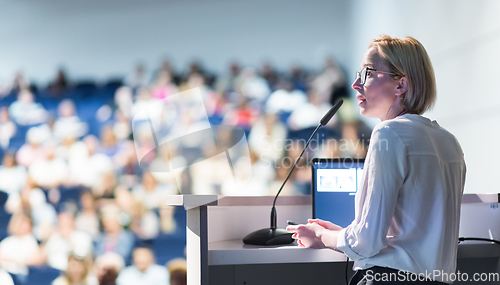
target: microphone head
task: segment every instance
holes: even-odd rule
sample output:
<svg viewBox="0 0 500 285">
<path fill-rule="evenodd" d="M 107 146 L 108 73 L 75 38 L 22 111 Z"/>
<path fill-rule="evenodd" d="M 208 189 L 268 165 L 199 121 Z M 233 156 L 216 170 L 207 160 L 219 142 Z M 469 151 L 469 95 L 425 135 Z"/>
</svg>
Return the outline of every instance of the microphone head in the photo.
<svg viewBox="0 0 500 285">
<path fill-rule="evenodd" d="M 327 124 L 335 114 L 341 106 L 343 104 L 343 100 L 341 99 L 327 112 L 321 120 L 320 123 L 323 126 Z"/>
</svg>

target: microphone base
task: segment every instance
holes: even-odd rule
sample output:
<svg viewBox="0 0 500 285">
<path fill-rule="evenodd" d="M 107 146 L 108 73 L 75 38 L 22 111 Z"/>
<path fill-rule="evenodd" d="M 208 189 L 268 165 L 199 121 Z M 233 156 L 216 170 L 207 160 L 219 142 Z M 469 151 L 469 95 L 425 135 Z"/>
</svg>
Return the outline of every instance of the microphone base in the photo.
<svg viewBox="0 0 500 285">
<path fill-rule="evenodd" d="M 279 229 L 265 228 L 260 230 L 255 231 L 245 236 L 243 240 L 244 244 L 269 246 L 272 245 L 283 245 L 292 243 L 294 240 L 292 237 L 293 233 L 289 233 L 284 229 Z"/>
</svg>

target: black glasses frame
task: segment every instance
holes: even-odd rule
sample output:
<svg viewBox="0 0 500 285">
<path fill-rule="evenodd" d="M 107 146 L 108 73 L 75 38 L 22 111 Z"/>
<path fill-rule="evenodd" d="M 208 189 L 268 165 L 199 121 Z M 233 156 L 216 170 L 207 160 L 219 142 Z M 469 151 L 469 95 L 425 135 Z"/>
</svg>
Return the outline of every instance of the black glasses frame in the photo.
<svg viewBox="0 0 500 285">
<path fill-rule="evenodd" d="M 360 77 L 360 84 L 363 85 L 366 83 L 367 75 L 368 75 L 368 71 L 372 71 L 377 72 L 394 75 L 395 76 L 397 76 L 397 74 L 390 72 L 381 71 L 379 70 L 367 67 L 366 67 L 356 72 L 356 81 L 358 77 L 359 79 Z"/>
</svg>

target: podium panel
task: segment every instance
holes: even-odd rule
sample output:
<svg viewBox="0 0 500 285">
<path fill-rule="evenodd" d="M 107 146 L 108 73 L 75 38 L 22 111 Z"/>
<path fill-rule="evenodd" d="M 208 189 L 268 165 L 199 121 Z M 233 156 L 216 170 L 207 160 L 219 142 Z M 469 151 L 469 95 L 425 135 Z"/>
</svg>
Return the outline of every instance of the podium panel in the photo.
<svg viewBox="0 0 500 285">
<path fill-rule="evenodd" d="M 275 197 L 226 197 L 214 195 L 177 195 L 168 197 L 167 205 L 182 206 L 187 210 L 187 245 L 188 285 L 258 284 L 263 285 L 285 284 L 289 285 L 314 284 L 345 284 L 346 258 L 344 254 L 327 249 L 312 249 L 300 248 L 293 244 L 281 246 L 256 246 L 243 244 L 242 239 L 249 233 L 259 229 L 269 227 L 271 207 Z M 478 237 L 499 239 L 500 235 L 500 228 L 488 221 L 498 221 L 500 218 L 498 195 L 464 195 L 462 207 L 461 226 L 460 232 L 466 234 L 478 233 Z M 469 273 L 470 277 L 475 273 L 500 273 L 500 246 L 492 243 L 476 242 L 463 242 L 458 246 L 458 271 Z M 312 213 L 311 196 L 282 196 L 277 201 L 277 226 L 285 229 L 288 220 L 305 224 Z M 348 267 L 348 275 L 352 276 L 352 261 Z M 498 282 L 481 282 L 481 284 L 498 284 Z M 456 282 L 453 284 L 474 284 L 465 282 Z M 493 215 L 493 217 L 484 217 L 484 215 Z"/>
</svg>

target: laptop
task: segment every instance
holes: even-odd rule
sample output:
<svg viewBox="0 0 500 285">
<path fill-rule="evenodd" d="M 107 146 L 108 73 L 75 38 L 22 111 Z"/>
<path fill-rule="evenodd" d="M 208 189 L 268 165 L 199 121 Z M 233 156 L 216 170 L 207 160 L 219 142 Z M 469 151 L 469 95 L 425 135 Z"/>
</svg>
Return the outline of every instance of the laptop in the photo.
<svg viewBox="0 0 500 285">
<path fill-rule="evenodd" d="M 316 218 L 330 221 L 342 227 L 346 227 L 354 220 L 355 214 L 355 195 L 361 183 L 364 165 L 364 159 L 342 158 L 314 158 L 312 161 L 312 176 L 313 218 Z"/>
</svg>

